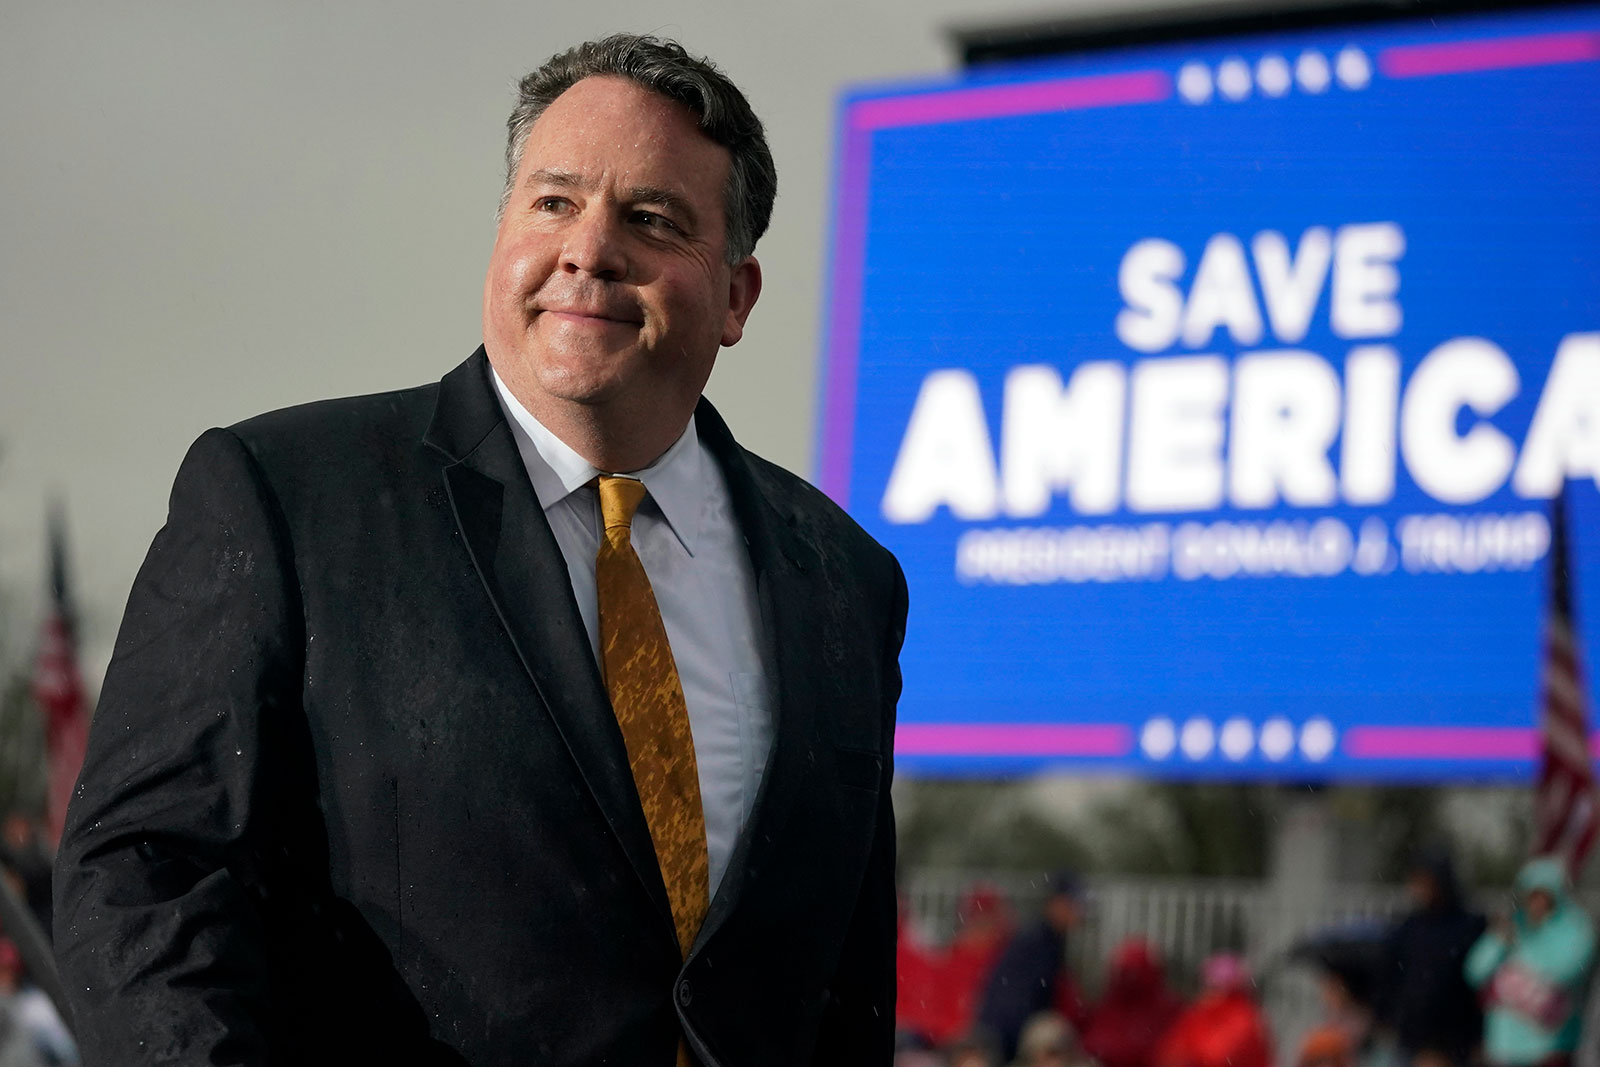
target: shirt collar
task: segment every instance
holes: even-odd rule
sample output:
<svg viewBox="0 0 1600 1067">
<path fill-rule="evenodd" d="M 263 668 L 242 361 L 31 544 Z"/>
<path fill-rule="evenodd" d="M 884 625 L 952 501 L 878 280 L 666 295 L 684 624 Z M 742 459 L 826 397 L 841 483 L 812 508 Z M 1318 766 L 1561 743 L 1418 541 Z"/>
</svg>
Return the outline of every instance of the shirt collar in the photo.
<svg viewBox="0 0 1600 1067">
<path fill-rule="evenodd" d="M 547 511 L 578 490 L 586 490 L 590 482 L 602 473 L 530 414 L 491 367 L 491 377 L 502 408 L 507 416 L 541 508 Z M 706 505 L 703 453 L 693 415 L 675 443 L 646 469 L 632 472 L 618 472 L 642 481 L 655 504 L 686 551 L 693 557 Z"/>
</svg>

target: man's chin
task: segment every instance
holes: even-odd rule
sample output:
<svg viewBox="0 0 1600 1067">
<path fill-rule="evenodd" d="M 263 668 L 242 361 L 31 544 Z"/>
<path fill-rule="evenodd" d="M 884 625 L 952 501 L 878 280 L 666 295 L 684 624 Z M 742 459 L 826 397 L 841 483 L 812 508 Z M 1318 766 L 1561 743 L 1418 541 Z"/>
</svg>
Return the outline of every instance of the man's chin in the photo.
<svg viewBox="0 0 1600 1067">
<path fill-rule="evenodd" d="M 588 368 L 585 373 L 557 368 L 546 368 L 538 377 L 540 389 L 553 401 L 586 407 L 598 408 L 610 405 L 623 391 L 623 384 L 614 375 L 595 373 L 593 368 Z"/>
</svg>

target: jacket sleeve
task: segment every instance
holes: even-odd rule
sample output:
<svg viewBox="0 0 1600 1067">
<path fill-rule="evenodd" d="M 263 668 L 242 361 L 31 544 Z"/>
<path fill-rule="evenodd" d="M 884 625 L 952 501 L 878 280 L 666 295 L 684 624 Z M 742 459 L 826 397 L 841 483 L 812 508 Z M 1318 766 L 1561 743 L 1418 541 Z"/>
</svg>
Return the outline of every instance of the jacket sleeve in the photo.
<svg viewBox="0 0 1600 1067">
<path fill-rule="evenodd" d="M 891 796 L 895 712 L 901 689 L 899 654 L 904 641 L 908 596 L 903 572 L 895 562 L 893 593 L 884 650 L 883 770 L 880 778 L 876 824 L 868 863 L 840 961 L 831 985 L 812 1063 L 831 1066 L 887 1067 L 893 1061 L 895 1028 L 897 919 L 895 824 Z"/>
<path fill-rule="evenodd" d="M 1463 969 L 1465 980 L 1474 988 L 1481 988 L 1488 983 L 1510 953 L 1510 945 L 1497 933 L 1491 929 L 1480 936 L 1465 958 Z"/>
<path fill-rule="evenodd" d="M 248 876 L 266 807 L 259 799 L 271 757 L 274 709 L 289 703 L 298 708 L 303 647 L 301 613 L 282 519 L 256 463 L 236 436 L 224 430 L 210 430 L 193 445 L 176 478 L 167 517 L 135 581 L 97 711 L 57 860 L 55 922 L 57 956 L 74 1011 L 85 1067 L 160 1064 L 258 1065 L 267 1061 L 267 976 L 260 902 Z"/>
<path fill-rule="evenodd" d="M 1543 939 L 1542 951 L 1531 962 L 1539 974 L 1556 986 L 1569 990 L 1586 979 L 1594 962 L 1595 942 L 1593 928 L 1587 918 L 1579 918 L 1569 915 L 1558 936 Z M 1568 902 L 1565 907 L 1571 909 L 1579 907 L 1576 903 Z"/>
</svg>

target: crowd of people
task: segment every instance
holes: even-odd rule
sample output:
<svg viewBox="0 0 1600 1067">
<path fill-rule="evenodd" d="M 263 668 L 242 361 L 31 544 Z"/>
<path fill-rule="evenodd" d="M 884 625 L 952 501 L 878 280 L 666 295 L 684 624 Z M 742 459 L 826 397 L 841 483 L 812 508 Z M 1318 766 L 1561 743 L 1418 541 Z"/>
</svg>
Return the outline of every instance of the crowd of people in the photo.
<svg viewBox="0 0 1600 1067">
<path fill-rule="evenodd" d="M 1159 947 L 1144 936 L 1130 936 L 1112 949 L 1100 975 L 1075 973 L 1068 963 L 1068 943 L 1091 917 L 1084 883 L 1068 872 L 1051 875 L 1039 913 L 1023 922 L 997 887 L 975 883 L 960 901 L 955 934 L 942 944 L 926 943 L 903 913 L 898 948 L 897 1067 L 1572 1067 L 1596 956 L 1596 926 L 1574 895 L 1564 864 L 1546 856 L 1529 861 L 1517 877 L 1510 909 L 1488 918 L 1474 910 L 1445 851 L 1419 854 L 1406 880 L 1407 909 L 1391 921 L 1311 932 L 1286 958 L 1315 970 L 1322 1018 L 1280 1047 L 1250 966 L 1239 952 L 1219 951 L 1202 960 L 1193 974 L 1173 974 Z M 30 980 L 14 943 L 0 935 L 0 1067 L 46 1067 L 78 1062 L 70 1035 L 47 998 Z M 50 865 L 38 820 L 14 815 L 0 822 L 0 868 L 16 894 L 48 930 Z"/>
<path fill-rule="evenodd" d="M 1087 915 L 1081 883 L 1068 874 L 1054 875 L 1038 917 L 1019 924 L 1002 892 L 987 884 L 974 885 L 961 901 L 955 934 L 945 943 L 927 944 L 904 915 L 899 946 L 898 1067 L 1279 1067 L 1281 1047 L 1291 1051 L 1286 1067 L 1572 1067 L 1596 953 L 1594 924 L 1573 895 L 1563 864 L 1549 857 L 1531 860 L 1518 877 L 1510 910 L 1488 919 L 1471 908 L 1445 851 L 1419 854 L 1406 881 L 1408 909 L 1391 921 L 1311 933 L 1286 959 L 1313 967 L 1320 990 L 1320 1020 L 1279 1046 L 1248 962 L 1237 951 L 1216 952 L 1189 975 L 1172 975 L 1157 944 L 1135 935 L 1113 948 L 1101 975 L 1079 975 L 1066 964 L 1068 941 Z"/>
<path fill-rule="evenodd" d="M 1272 1067 L 1272 1037 L 1245 961 L 1235 953 L 1218 953 L 1203 963 L 1200 994 L 1187 1002 L 1170 983 L 1159 948 L 1144 938 L 1129 938 L 1113 951 L 1099 996 L 1090 998 L 1078 977 L 1065 966 L 1067 940 L 1085 917 L 1081 883 L 1068 874 L 1053 876 L 1039 917 L 1019 929 L 1001 892 L 979 884 L 962 900 L 957 934 L 941 947 L 922 944 L 904 921 L 900 945 L 898 1017 L 901 1067 L 998 1067 L 1003 1064 L 1044 1067 Z"/>
</svg>

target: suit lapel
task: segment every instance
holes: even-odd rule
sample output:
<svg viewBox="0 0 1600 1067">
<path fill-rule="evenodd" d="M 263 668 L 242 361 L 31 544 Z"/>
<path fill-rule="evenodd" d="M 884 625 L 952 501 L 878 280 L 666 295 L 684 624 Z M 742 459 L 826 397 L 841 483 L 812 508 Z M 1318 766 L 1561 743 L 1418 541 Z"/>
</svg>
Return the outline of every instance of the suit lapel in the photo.
<svg viewBox="0 0 1600 1067">
<path fill-rule="evenodd" d="M 671 935 L 673 921 L 655 853 L 630 770 L 625 746 L 606 695 L 573 594 L 565 562 L 535 494 L 513 436 L 494 397 L 483 348 L 442 380 L 434 419 L 425 441 L 452 460 L 442 472 L 456 522 L 494 608 L 579 770 Z"/>
<path fill-rule="evenodd" d="M 750 871 L 763 869 L 796 797 L 816 771 L 818 746 L 816 672 L 806 653 L 817 646 L 816 619 L 810 607 L 818 561 L 811 547 L 796 534 L 794 517 L 764 484 L 714 408 L 702 398 L 696 413 L 698 433 L 723 470 L 735 513 L 750 549 L 763 631 L 765 659 L 777 697 L 774 741 L 749 825 L 744 829 L 695 946 L 704 944 L 736 908 L 743 895 Z"/>
</svg>

